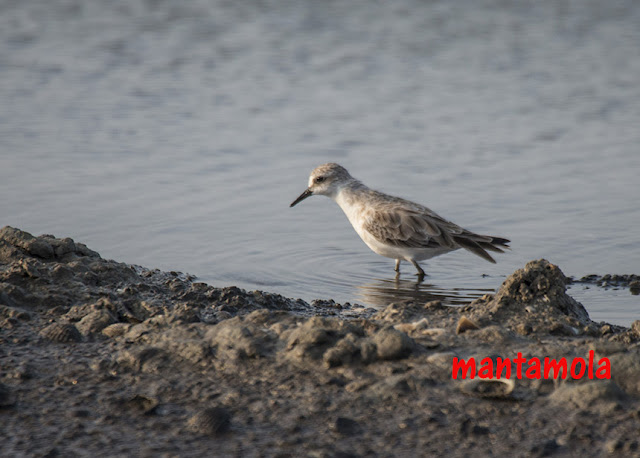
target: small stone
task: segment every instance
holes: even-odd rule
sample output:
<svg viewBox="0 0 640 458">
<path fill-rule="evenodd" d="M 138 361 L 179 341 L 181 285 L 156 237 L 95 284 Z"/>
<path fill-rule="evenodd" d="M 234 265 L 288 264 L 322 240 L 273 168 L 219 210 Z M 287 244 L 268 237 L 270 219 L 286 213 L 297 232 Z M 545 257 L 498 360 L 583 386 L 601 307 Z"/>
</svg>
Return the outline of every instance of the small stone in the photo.
<svg viewBox="0 0 640 458">
<path fill-rule="evenodd" d="M 530 335 L 533 331 L 533 329 L 531 325 L 526 323 L 518 323 L 515 328 L 515 330 L 518 334 L 523 335 Z"/>
<path fill-rule="evenodd" d="M 335 421 L 330 424 L 330 429 L 335 432 L 341 435 L 346 436 L 352 436 L 356 434 L 360 431 L 360 425 L 355 420 L 345 417 L 338 417 Z"/>
<path fill-rule="evenodd" d="M 472 330 L 479 329 L 478 325 L 465 316 L 462 316 L 459 320 L 457 324 L 456 331 L 457 335 L 463 333 L 468 330 Z"/>
<path fill-rule="evenodd" d="M 96 310 L 91 312 L 81 319 L 76 325 L 76 327 L 82 335 L 88 335 L 101 332 L 105 328 L 115 322 L 115 321 L 111 314 L 105 310 Z"/>
<path fill-rule="evenodd" d="M 323 358 L 325 365 L 330 368 L 339 366 L 348 365 L 359 358 L 360 354 L 360 348 L 353 334 L 347 334 L 346 337 L 337 342 L 335 346 L 329 349 L 324 353 Z"/>
<path fill-rule="evenodd" d="M 126 323 L 114 323 L 102 329 L 101 333 L 106 336 L 111 338 L 121 336 L 129 331 L 133 325 Z"/>
<path fill-rule="evenodd" d="M 79 243 L 75 243 L 75 247 L 78 254 L 82 256 L 91 257 L 95 257 L 100 258 L 100 254 L 88 248 L 85 244 Z"/>
<path fill-rule="evenodd" d="M 66 238 L 58 240 L 51 244 L 55 246 L 55 253 L 56 257 L 61 258 L 68 253 L 72 253 L 76 251 L 76 247 L 74 241 L 70 238 Z"/>
<path fill-rule="evenodd" d="M 229 430 L 230 426 L 231 415 L 225 408 L 219 407 L 213 407 L 200 410 L 189 419 L 188 425 L 191 430 L 198 433 L 209 435 L 215 435 L 223 433 Z"/>
<path fill-rule="evenodd" d="M 466 436 L 471 435 L 485 435 L 489 434 L 490 430 L 488 427 L 479 425 L 475 423 L 475 421 L 470 418 L 467 418 L 463 421 L 462 421 L 459 427 L 460 433 Z"/>
<path fill-rule="evenodd" d="M 138 394 L 137 394 L 132 397 L 128 399 L 124 400 L 124 405 L 131 410 L 139 412 L 145 415 L 149 415 L 153 414 L 158 406 L 158 401 L 152 398 Z"/>
<path fill-rule="evenodd" d="M 477 435 L 485 435 L 489 434 L 490 430 L 488 427 L 479 425 L 474 425 L 471 431 L 472 434 Z"/>
<path fill-rule="evenodd" d="M 608 453 L 612 454 L 617 452 L 621 452 L 624 445 L 622 441 L 619 439 L 611 439 L 605 444 L 605 448 Z"/>
<path fill-rule="evenodd" d="M 78 330 L 74 325 L 63 323 L 56 323 L 51 324 L 43 329 L 39 334 L 43 337 L 54 342 L 65 343 L 79 342 L 82 341 L 82 336 Z"/>
<path fill-rule="evenodd" d="M 503 378 L 485 379 L 474 378 L 474 379 L 465 380 L 460 386 L 462 392 L 469 395 L 482 398 L 497 399 L 504 399 L 511 398 L 511 394 L 515 387 L 515 381 L 512 379 Z"/>
<path fill-rule="evenodd" d="M 636 280 L 629 283 L 629 285 L 630 291 L 632 295 L 640 295 L 640 281 L 638 280 Z"/>
<path fill-rule="evenodd" d="M 236 360 L 241 360 L 249 358 L 259 358 L 264 356 L 268 353 L 272 336 L 261 327 L 257 326 L 252 323 L 244 322 L 241 318 L 238 317 L 222 322 L 210 327 L 205 336 L 205 341 L 215 348 L 217 358 Z"/>
<path fill-rule="evenodd" d="M 392 360 L 402 358 L 410 354 L 414 347 L 414 341 L 404 333 L 392 328 L 386 328 L 381 330 L 373 336 L 373 340 L 376 345 L 378 358 L 382 360 Z"/>
<path fill-rule="evenodd" d="M 40 239 L 32 239 L 25 244 L 25 249 L 31 254 L 38 257 L 45 259 L 52 259 L 54 256 L 54 251 L 51 245 L 45 241 Z"/>
</svg>

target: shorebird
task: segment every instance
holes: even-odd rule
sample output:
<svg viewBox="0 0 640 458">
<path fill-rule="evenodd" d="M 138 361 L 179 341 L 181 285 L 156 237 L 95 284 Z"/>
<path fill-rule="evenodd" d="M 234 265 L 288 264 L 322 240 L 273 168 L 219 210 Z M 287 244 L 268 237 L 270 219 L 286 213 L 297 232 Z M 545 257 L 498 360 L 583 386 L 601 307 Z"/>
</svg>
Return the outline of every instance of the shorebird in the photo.
<svg viewBox="0 0 640 458">
<path fill-rule="evenodd" d="M 486 251 L 503 252 L 504 248 L 509 248 L 510 241 L 506 238 L 475 234 L 443 218 L 425 206 L 397 197 L 391 196 L 369 188 L 357 179 L 353 178 L 345 168 L 335 163 L 327 163 L 317 167 L 311 172 L 307 189 L 289 205 L 292 207 L 309 197 L 315 195 L 324 195 L 335 201 L 344 212 L 355 230 L 368 247 L 377 254 L 395 259 L 395 271 L 400 273 L 400 262 L 404 260 L 412 263 L 417 270 L 417 275 L 422 279 L 426 273 L 417 262 L 462 248 L 464 248 L 490 262 L 495 263 L 495 259 Z"/>
</svg>

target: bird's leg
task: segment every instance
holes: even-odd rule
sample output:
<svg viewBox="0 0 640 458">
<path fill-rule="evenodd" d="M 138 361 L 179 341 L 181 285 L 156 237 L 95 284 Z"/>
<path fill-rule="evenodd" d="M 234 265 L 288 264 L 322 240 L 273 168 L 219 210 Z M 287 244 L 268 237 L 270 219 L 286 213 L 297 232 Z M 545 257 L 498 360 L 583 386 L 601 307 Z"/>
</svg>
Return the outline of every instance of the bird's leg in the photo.
<svg viewBox="0 0 640 458">
<path fill-rule="evenodd" d="M 400 261 L 401 261 L 400 259 L 396 259 L 395 266 L 395 271 L 399 273 L 400 271 Z"/>
<path fill-rule="evenodd" d="M 415 260 L 411 260 L 411 261 L 414 266 L 418 271 L 418 274 L 417 274 L 419 278 L 424 278 L 425 274 L 424 270 L 420 267 L 420 266 Z"/>
</svg>

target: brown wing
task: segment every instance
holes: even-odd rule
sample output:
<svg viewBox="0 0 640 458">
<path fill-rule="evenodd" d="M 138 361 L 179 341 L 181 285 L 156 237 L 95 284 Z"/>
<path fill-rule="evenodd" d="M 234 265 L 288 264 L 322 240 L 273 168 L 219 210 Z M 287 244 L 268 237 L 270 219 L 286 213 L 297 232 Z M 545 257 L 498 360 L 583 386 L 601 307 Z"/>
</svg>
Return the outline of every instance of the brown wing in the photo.
<svg viewBox="0 0 640 458">
<path fill-rule="evenodd" d="M 395 198 L 386 206 L 376 206 L 375 210 L 370 210 L 364 228 L 379 241 L 394 246 L 412 248 L 443 248 L 454 249 L 460 247 L 464 248 L 489 261 L 495 263 L 494 259 L 486 251 L 504 252 L 501 248 L 508 248 L 509 240 L 497 237 L 486 236 L 473 233 L 443 218 L 428 208 L 403 199 Z"/>
</svg>

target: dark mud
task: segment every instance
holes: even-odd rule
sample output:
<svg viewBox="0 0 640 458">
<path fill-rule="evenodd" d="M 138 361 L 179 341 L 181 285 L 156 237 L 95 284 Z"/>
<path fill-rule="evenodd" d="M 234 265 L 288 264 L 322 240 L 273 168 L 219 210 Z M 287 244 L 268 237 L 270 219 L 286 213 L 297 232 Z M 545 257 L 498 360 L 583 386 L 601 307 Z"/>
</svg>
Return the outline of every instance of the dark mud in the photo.
<svg viewBox="0 0 640 458">
<path fill-rule="evenodd" d="M 565 293 L 568 280 L 557 267 L 544 260 L 532 261 L 506 279 L 499 291 L 459 308 L 437 303 L 394 303 L 379 311 L 331 301 L 306 302 L 259 291 L 249 292 L 232 287 L 215 288 L 178 273 L 149 270 L 104 259 L 81 243 L 49 236 L 35 237 L 7 226 L 0 233 L 0 456 L 164 455 L 169 456 L 312 456 L 316 457 L 449 455 L 598 456 L 609 453 L 640 457 L 640 320 L 630 328 L 592 322 L 583 306 Z M 528 380 L 512 378 L 488 381 L 452 379 L 452 358 L 515 358 L 520 351 L 524 357 L 585 358 L 592 350 L 596 361 L 606 356 L 611 361 L 611 379 Z"/>
<path fill-rule="evenodd" d="M 613 289 L 628 288 L 631 294 L 636 295 L 640 295 L 640 275 L 630 274 L 625 274 L 621 275 L 615 274 L 610 274 L 600 275 L 592 274 L 579 278 L 581 279 L 570 278 L 571 283 L 594 285 L 606 289 Z"/>
</svg>

